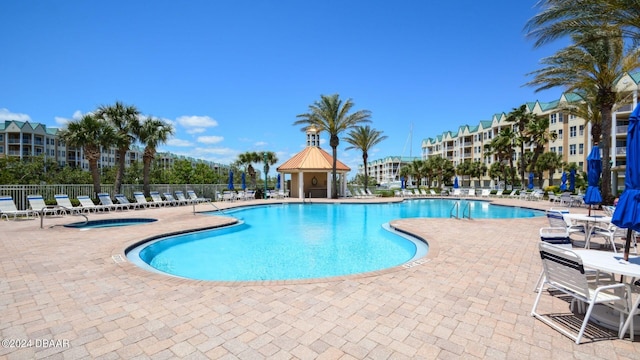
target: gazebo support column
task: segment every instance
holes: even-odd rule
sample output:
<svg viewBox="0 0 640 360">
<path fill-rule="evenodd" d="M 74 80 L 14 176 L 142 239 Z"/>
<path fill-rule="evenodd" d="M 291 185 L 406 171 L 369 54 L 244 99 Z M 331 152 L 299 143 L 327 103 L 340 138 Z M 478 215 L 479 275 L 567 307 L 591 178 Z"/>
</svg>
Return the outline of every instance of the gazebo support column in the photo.
<svg viewBox="0 0 640 360">
<path fill-rule="evenodd" d="M 298 197 L 301 201 L 302 200 L 305 198 L 304 183 L 304 172 L 300 171 L 298 174 Z"/>
<path fill-rule="evenodd" d="M 333 186 L 332 179 L 332 172 L 328 172 L 327 175 L 327 193 L 326 195 L 327 199 L 331 199 L 332 189 L 332 184 Z"/>
</svg>

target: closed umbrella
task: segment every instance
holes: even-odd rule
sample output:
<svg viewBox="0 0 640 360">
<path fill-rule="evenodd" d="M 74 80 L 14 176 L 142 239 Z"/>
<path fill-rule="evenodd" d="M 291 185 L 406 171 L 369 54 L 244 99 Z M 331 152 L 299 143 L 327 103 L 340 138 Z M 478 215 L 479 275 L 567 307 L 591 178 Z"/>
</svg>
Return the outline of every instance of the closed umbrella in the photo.
<svg viewBox="0 0 640 360">
<path fill-rule="evenodd" d="M 246 190 L 246 176 L 244 172 L 241 175 L 241 185 L 243 190 Z"/>
<path fill-rule="evenodd" d="M 561 183 L 560 190 L 564 191 L 567 190 L 567 173 L 563 171 L 561 179 Z"/>
<path fill-rule="evenodd" d="M 600 193 L 599 184 L 600 177 L 602 170 L 602 162 L 598 146 L 596 144 L 587 158 L 587 172 L 588 186 L 584 198 L 584 202 L 589 205 L 589 217 L 591 214 L 591 205 L 602 203 L 602 198 Z"/>
<path fill-rule="evenodd" d="M 576 171 L 575 169 L 571 169 L 569 175 L 569 190 L 572 192 L 576 191 L 575 190 L 575 181 Z"/>
<path fill-rule="evenodd" d="M 454 179 L 454 180 L 453 188 L 457 188 L 455 189 L 459 188 L 458 178 L 457 175 Z"/>
<path fill-rule="evenodd" d="M 405 189 L 406 188 L 405 177 L 401 177 L 400 180 L 401 178 L 401 189 Z"/>
<path fill-rule="evenodd" d="M 231 171 L 229 172 L 229 176 L 228 189 L 230 190 L 234 189 L 233 180 L 233 171 Z"/>
<path fill-rule="evenodd" d="M 637 163 L 640 162 L 640 123 L 640 104 L 634 110 L 629 119 L 627 138 L 625 181 L 625 190 L 621 195 L 612 217 L 612 223 L 621 228 L 627 228 L 627 233 L 624 251 L 624 260 L 628 261 L 632 230 L 640 231 L 640 168 Z"/>
<path fill-rule="evenodd" d="M 279 191 L 281 187 L 280 182 L 281 184 L 281 176 L 279 172 L 277 175 L 277 178 L 276 187 Z"/>
<path fill-rule="evenodd" d="M 534 185 L 534 173 L 532 172 L 529 173 L 528 184 L 528 189 L 533 189 Z"/>
</svg>

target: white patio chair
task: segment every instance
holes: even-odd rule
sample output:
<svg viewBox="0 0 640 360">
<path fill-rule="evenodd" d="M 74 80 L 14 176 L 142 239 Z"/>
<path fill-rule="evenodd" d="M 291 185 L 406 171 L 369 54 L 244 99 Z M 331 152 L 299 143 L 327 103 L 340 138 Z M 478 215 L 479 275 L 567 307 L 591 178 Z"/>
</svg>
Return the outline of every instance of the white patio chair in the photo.
<svg viewBox="0 0 640 360">
<path fill-rule="evenodd" d="M 488 198 L 490 195 L 491 190 L 489 189 L 482 189 L 481 192 L 480 197 L 484 198 Z"/>
<path fill-rule="evenodd" d="M 101 205 L 96 205 L 90 197 L 85 195 L 81 195 L 77 196 L 77 198 L 80 203 L 81 206 L 85 212 L 97 212 L 101 211 L 103 212 L 108 211 L 112 210 L 110 209 L 112 208 Z"/>
<path fill-rule="evenodd" d="M 45 202 L 43 197 L 40 195 L 28 195 L 27 198 L 29 205 L 30 209 L 34 211 L 36 214 L 44 216 L 49 215 L 53 215 L 55 216 L 60 215 L 60 209 L 53 207 L 48 206 Z"/>
<path fill-rule="evenodd" d="M 470 197 L 474 197 L 476 196 L 476 192 L 475 188 L 472 188 L 468 189 L 468 191 L 467 196 Z"/>
<path fill-rule="evenodd" d="M 630 285 L 623 283 L 618 283 L 601 285 L 589 282 L 581 258 L 573 251 L 540 241 L 539 250 L 543 265 L 544 279 L 531 311 L 531 315 L 565 335 L 573 339 L 577 345 L 583 336 L 594 306 L 599 303 L 620 311 L 620 324 L 619 329 L 621 329 L 624 322 L 624 313 L 628 312 L 630 304 L 626 297 L 631 295 Z M 545 286 L 562 292 L 578 301 L 588 304 L 584 319 L 577 335 L 573 334 L 550 318 L 536 312 L 540 300 Z"/>
<path fill-rule="evenodd" d="M 79 214 L 84 211 L 83 210 L 81 206 L 75 207 L 72 204 L 70 199 L 68 195 L 64 194 L 57 194 L 53 196 L 56 201 L 57 205 L 63 207 L 66 214 L 67 211 L 74 215 Z"/>
<path fill-rule="evenodd" d="M 134 203 L 129 202 L 128 198 L 123 194 L 115 194 L 114 197 L 119 204 L 123 206 L 127 210 L 132 208 L 135 209 L 140 207 L 140 204 Z"/>
<path fill-rule="evenodd" d="M 123 210 L 127 208 L 125 205 L 113 203 L 112 199 L 108 193 L 100 193 L 99 192 L 98 197 L 102 206 L 109 209 L 119 210 Z"/>
<path fill-rule="evenodd" d="M 142 192 L 135 192 L 133 193 L 135 201 L 138 205 L 138 207 L 142 207 L 147 208 L 150 206 L 155 206 L 157 205 L 153 205 L 146 200 L 146 198 Z"/>
<path fill-rule="evenodd" d="M 160 207 L 168 205 L 173 205 L 170 201 L 164 200 L 163 201 L 162 197 L 158 191 L 153 191 L 149 193 L 149 194 L 152 200 L 152 203 L 156 206 Z"/>
<path fill-rule="evenodd" d="M 610 224 L 607 228 L 596 226 L 592 227 L 592 232 L 589 238 L 590 241 L 594 237 L 601 237 L 608 241 L 611 245 L 613 251 L 617 253 L 617 249 L 615 243 L 615 239 L 619 238 L 622 239 L 626 239 L 627 233 L 627 229 L 617 227 L 613 224 Z M 636 233 L 632 231 L 631 243 L 634 249 L 635 254 L 638 254 L 636 239 Z M 586 246 L 589 247 L 589 245 Z"/>
<path fill-rule="evenodd" d="M 8 221 L 9 216 L 13 216 L 13 219 L 16 220 L 18 216 L 25 216 L 26 218 L 30 218 L 38 214 L 34 212 L 34 211 L 30 209 L 24 210 L 18 210 L 12 197 L 10 196 L 2 196 L 0 199 L 0 218 L 5 217 Z"/>
<path fill-rule="evenodd" d="M 202 198 L 197 195 L 194 190 L 187 190 L 187 194 L 191 200 L 197 202 L 195 203 L 211 202 L 211 199 L 209 198 Z M 245 193 L 246 195 L 246 190 Z"/>
<path fill-rule="evenodd" d="M 499 191 L 498 189 L 494 195 L 491 196 L 499 198 L 503 196 L 504 191 L 503 189 L 499 189 Z"/>
<path fill-rule="evenodd" d="M 185 204 L 185 205 L 193 203 L 194 201 L 190 199 L 187 199 L 182 191 L 175 191 L 176 199 L 177 197 L 178 204 Z"/>
<path fill-rule="evenodd" d="M 578 233 L 583 235 L 587 239 L 585 226 L 582 224 L 573 224 L 564 216 L 562 215 L 565 214 L 557 209 L 546 211 L 546 215 L 549 222 L 550 227 L 565 227 L 570 235 L 574 233 Z"/>
</svg>

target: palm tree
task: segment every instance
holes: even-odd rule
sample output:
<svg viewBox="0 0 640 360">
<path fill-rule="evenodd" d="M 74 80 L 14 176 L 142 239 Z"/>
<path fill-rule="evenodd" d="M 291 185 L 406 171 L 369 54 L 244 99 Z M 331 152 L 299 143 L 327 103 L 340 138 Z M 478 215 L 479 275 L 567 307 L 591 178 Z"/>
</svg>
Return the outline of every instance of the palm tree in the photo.
<svg viewBox="0 0 640 360">
<path fill-rule="evenodd" d="M 173 135 L 174 131 L 173 127 L 163 121 L 149 117 L 139 127 L 137 136 L 141 143 L 145 146 L 143 156 L 143 189 L 145 196 L 150 197 L 150 174 L 151 164 L 155 157 L 157 146 L 166 142 L 171 135 Z"/>
<path fill-rule="evenodd" d="M 487 167 L 485 163 L 480 161 L 475 161 L 471 162 L 469 174 L 471 178 L 477 178 L 479 181 L 481 177 L 485 175 L 487 171 Z"/>
<path fill-rule="evenodd" d="M 534 120 L 536 116 L 532 113 L 528 111 L 526 104 L 524 104 L 519 107 L 512 110 L 507 116 L 506 121 L 513 123 L 518 130 L 516 137 L 516 143 L 520 148 L 520 171 L 521 183 L 524 184 L 525 175 L 524 150 L 525 145 L 531 141 L 530 137 L 526 131 L 527 125 Z"/>
<path fill-rule="evenodd" d="M 487 144 L 485 144 L 485 155 L 488 156 L 495 155 L 497 161 L 509 164 L 509 176 L 511 179 L 510 184 L 515 185 L 515 173 L 513 161 L 514 155 L 515 154 L 514 145 L 516 135 L 515 134 L 510 127 L 505 127 Z"/>
<path fill-rule="evenodd" d="M 548 171 L 549 173 L 549 186 L 553 186 L 553 174 L 555 170 L 563 167 L 562 157 L 558 154 L 553 152 L 548 152 L 542 154 L 539 158 L 538 162 L 536 163 L 536 167 L 535 171 L 539 172 Z"/>
<path fill-rule="evenodd" d="M 536 116 L 532 121 L 528 123 L 525 131 L 529 137 L 531 142 L 534 146 L 533 153 L 530 163 L 529 170 L 535 172 L 537 167 L 536 164 L 540 156 L 544 151 L 547 144 L 557 138 L 557 134 L 549 132 L 549 118 L 545 116 Z M 542 172 L 538 172 L 538 177 L 540 180 L 542 176 Z"/>
<path fill-rule="evenodd" d="M 382 134 L 382 132 L 372 128 L 368 125 L 364 126 L 359 126 L 355 127 L 350 131 L 345 139 L 345 141 L 351 145 L 344 150 L 357 149 L 362 151 L 362 155 L 364 171 L 364 189 L 367 190 L 368 184 L 368 168 L 367 170 L 368 153 L 373 147 L 388 138 Z"/>
<path fill-rule="evenodd" d="M 442 185 L 446 183 L 445 179 L 451 179 L 455 174 L 455 167 L 451 161 L 440 156 L 435 156 L 433 157 L 429 157 L 427 161 L 427 168 L 431 168 L 435 177 L 437 182 L 437 186 L 441 187 Z"/>
<path fill-rule="evenodd" d="M 605 203 L 612 203 L 610 168 L 610 150 L 612 111 L 617 99 L 615 85 L 621 76 L 640 67 L 640 48 L 636 48 L 630 51 L 625 55 L 625 46 L 619 30 L 614 28 L 591 29 L 588 33 L 575 34 L 572 36 L 573 44 L 542 60 L 544 67 L 531 73 L 535 78 L 527 84 L 536 87 L 536 92 L 559 86 L 567 87 L 568 92 L 579 90 L 595 93 L 595 104 L 601 115 L 601 124 L 592 123 L 592 134 L 594 141 L 594 145 L 601 145 L 603 161 L 602 193 Z"/>
<path fill-rule="evenodd" d="M 461 177 L 461 184 L 459 184 L 463 187 L 467 185 L 464 184 L 464 177 L 468 175 L 469 181 L 469 187 L 471 184 L 471 162 L 469 161 L 462 161 L 456 168 L 456 174 L 460 175 Z"/>
<path fill-rule="evenodd" d="M 320 100 L 309 106 L 309 112 L 297 115 L 298 120 L 294 122 L 294 125 L 304 125 L 302 131 L 306 131 L 310 126 L 314 126 L 320 132 L 325 131 L 329 133 L 333 159 L 332 170 L 332 191 L 331 198 L 338 199 L 337 178 L 337 148 L 339 145 L 339 137 L 342 132 L 352 128 L 362 123 L 366 123 L 370 122 L 371 113 L 367 110 L 360 110 L 349 114 L 354 105 L 351 99 L 347 99 L 344 103 L 340 99 L 338 93 L 333 95 L 322 95 Z"/>
<path fill-rule="evenodd" d="M 621 30 L 620 35 L 636 41 L 640 40 L 640 4 L 638 0 L 586 0 L 578 1 L 556 0 L 540 0 L 536 5 L 542 10 L 526 23 L 525 28 L 528 37 L 535 39 L 535 46 L 538 47 L 569 35 L 584 33 L 607 26 L 615 26 Z"/>
<path fill-rule="evenodd" d="M 100 106 L 95 115 L 105 120 L 111 124 L 115 129 L 116 135 L 115 145 L 117 149 L 118 159 L 118 167 L 116 171 L 114 190 L 116 193 L 120 193 L 122 181 L 125 169 L 126 160 L 126 155 L 129 150 L 131 145 L 136 141 L 136 134 L 139 133 L 140 123 L 138 116 L 141 114 L 136 107 L 125 105 L 121 102 L 117 102 L 111 106 Z"/>
<path fill-rule="evenodd" d="M 89 169 L 92 177 L 95 196 L 101 191 L 100 182 L 100 174 L 98 170 L 98 161 L 101 155 L 101 148 L 108 148 L 113 142 L 115 138 L 115 132 L 107 123 L 91 114 L 86 114 L 80 120 L 69 122 L 66 128 L 60 131 L 58 135 L 61 140 L 66 144 L 67 148 L 82 148 L 89 165 Z"/>
</svg>

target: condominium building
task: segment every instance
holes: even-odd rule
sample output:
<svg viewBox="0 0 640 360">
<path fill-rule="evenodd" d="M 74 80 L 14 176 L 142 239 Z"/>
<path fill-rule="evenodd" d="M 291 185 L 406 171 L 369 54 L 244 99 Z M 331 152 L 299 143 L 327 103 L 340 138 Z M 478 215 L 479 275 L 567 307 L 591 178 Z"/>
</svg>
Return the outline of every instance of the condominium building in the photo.
<svg viewBox="0 0 640 360">
<path fill-rule="evenodd" d="M 484 147 L 506 127 L 516 130 L 514 124 L 506 121 L 507 113 L 493 114 L 490 120 L 481 121 L 476 125 L 463 125 L 452 131 L 448 131 L 433 137 L 425 138 L 422 142 L 422 159 L 437 156 L 450 160 L 456 166 L 465 161 L 473 161 L 484 162 L 489 168 L 496 160 L 495 156 L 485 154 Z M 575 164 L 586 173 L 586 159 L 592 147 L 591 134 L 591 124 L 580 118 L 570 114 L 566 109 L 568 104 L 581 100 L 576 94 L 564 94 L 558 99 L 547 103 L 538 101 L 526 103 L 527 110 L 531 113 L 549 118 L 549 131 L 556 134 L 556 138 L 548 143 L 545 150 L 556 153 L 562 157 L 563 162 Z M 637 104 L 640 87 L 640 72 L 621 77 L 617 84 L 617 90 L 623 97 L 622 102 L 615 107 L 612 117 L 610 159 L 612 170 L 612 189 L 623 190 L 626 159 L 626 136 L 629 116 Z M 479 179 L 471 179 L 471 186 L 489 188 L 504 186 L 488 176 Z M 559 169 L 552 175 L 553 184 L 558 184 L 563 170 Z M 522 157 L 518 147 L 513 159 L 515 164 Z M 533 151 L 533 144 L 526 144 L 524 152 Z M 544 186 L 550 183 L 547 175 Z"/>
<path fill-rule="evenodd" d="M 85 159 L 83 149 L 73 148 L 67 148 L 64 143 L 58 137 L 59 128 L 52 128 L 40 123 L 7 120 L 0 123 L 0 157 L 18 157 L 22 159 L 34 156 L 43 156 L 48 159 L 52 159 L 62 166 L 71 166 L 89 170 L 89 162 Z M 229 166 L 205 160 L 181 156 L 166 152 L 158 152 L 155 157 L 165 169 L 171 167 L 176 160 L 185 159 L 194 164 L 203 163 L 213 169 L 224 173 L 228 172 Z M 98 163 L 99 168 L 116 166 L 118 159 L 116 147 L 101 150 L 101 157 Z M 132 146 L 126 155 L 126 167 L 135 162 L 141 162 L 145 150 L 138 146 Z"/>
<path fill-rule="evenodd" d="M 400 185 L 401 180 L 399 172 L 401 167 L 409 164 L 416 160 L 420 160 L 420 157 L 389 156 L 384 158 L 375 160 L 367 163 L 367 172 L 369 177 L 373 177 L 378 184 L 389 186 L 394 185 Z M 364 165 L 358 165 L 358 174 L 364 174 Z"/>
</svg>

